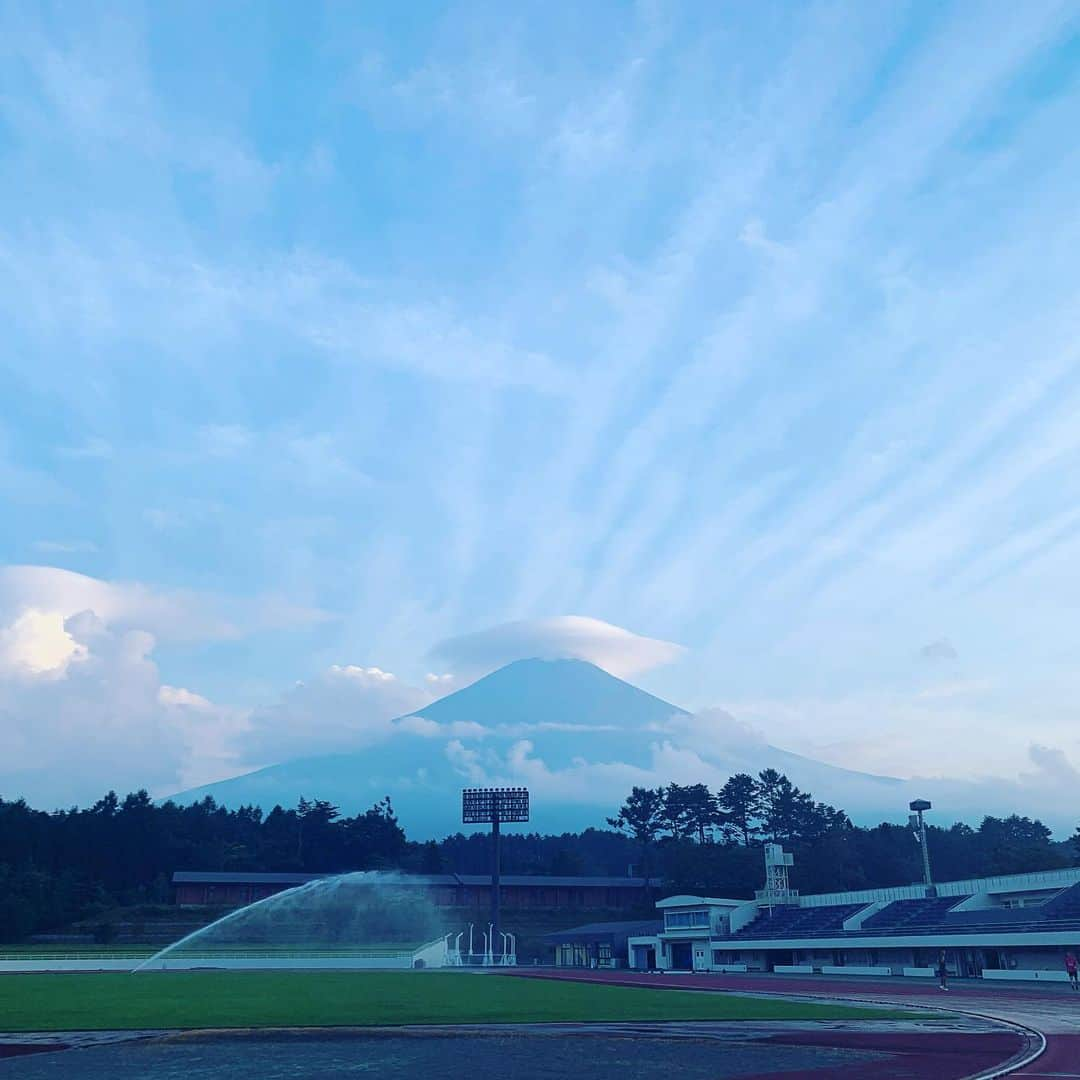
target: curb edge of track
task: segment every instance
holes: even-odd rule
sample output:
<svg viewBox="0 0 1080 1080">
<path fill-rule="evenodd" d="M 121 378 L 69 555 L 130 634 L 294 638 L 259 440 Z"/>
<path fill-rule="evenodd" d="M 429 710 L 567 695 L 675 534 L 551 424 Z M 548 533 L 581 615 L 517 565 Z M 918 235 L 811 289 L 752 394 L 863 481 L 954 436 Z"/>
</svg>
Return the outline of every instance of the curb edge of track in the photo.
<svg viewBox="0 0 1080 1080">
<path fill-rule="evenodd" d="M 926 1004 L 914 1006 L 909 1002 L 875 998 L 857 998 L 831 994 L 826 1000 L 856 1004 L 880 1005 L 909 1010 L 917 1009 L 956 1015 L 964 1015 L 1002 1025 L 1021 1034 L 1030 1041 L 1034 1039 L 1035 1047 L 1022 1050 L 1004 1063 L 965 1076 L 959 1080 L 992 1080 L 1013 1074 L 1033 1063 L 1046 1052 L 1048 1040 L 1042 1031 L 1020 1022 L 968 1009 Z M 765 990 L 746 990 L 700 987 L 669 986 L 653 986 L 653 989 L 683 990 L 687 992 L 728 993 L 745 996 L 758 996 L 800 998 L 799 994 Z M 603 984 L 650 988 L 648 982 L 617 980 L 603 980 Z M 572 976 L 555 976 L 570 981 L 594 983 L 601 980 L 589 979 L 576 979 Z M 802 995 L 801 1000 L 809 1000 L 814 995 Z"/>
</svg>

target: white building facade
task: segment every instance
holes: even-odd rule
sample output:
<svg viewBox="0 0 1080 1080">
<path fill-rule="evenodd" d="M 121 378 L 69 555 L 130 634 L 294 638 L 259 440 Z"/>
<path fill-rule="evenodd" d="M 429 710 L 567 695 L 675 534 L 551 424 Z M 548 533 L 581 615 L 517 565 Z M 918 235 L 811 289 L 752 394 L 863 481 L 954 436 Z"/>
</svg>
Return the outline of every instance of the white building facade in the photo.
<svg viewBox="0 0 1080 1080">
<path fill-rule="evenodd" d="M 772 971 L 804 973 L 931 976 L 942 950 L 951 974 L 964 977 L 1064 980 L 1064 955 L 1070 951 L 1080 957 L 1080 867 L 1041 872 L 902 887 L 802 896 L 789 889 L 781 902 L 767 888 L 753 901 L 681 895 L 657 902 L 665 927 L 657 935 L 629 939 L 629 959 L 631 967 L 684 971 Z"/>
</svg>

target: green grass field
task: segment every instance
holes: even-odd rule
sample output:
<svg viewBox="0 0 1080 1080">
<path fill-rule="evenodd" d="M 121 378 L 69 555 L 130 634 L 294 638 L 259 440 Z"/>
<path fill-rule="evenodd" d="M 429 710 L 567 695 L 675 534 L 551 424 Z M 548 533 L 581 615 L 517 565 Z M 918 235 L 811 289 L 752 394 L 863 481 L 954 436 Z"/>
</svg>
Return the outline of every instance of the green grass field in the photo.
<svg viewBox="0 0 1080 1080">
<path fill-rule="evenodd" d="M 730 995 L 614 986 L 471 973 L 227 972 L 127 974 L 24 974 L 0 976 L 0 1030 L 15 1031 L 382 1025 L 425 1023 L 638 1020 L 886 1019 L 914 1014 L 878 1009 Z"/>
</svg>

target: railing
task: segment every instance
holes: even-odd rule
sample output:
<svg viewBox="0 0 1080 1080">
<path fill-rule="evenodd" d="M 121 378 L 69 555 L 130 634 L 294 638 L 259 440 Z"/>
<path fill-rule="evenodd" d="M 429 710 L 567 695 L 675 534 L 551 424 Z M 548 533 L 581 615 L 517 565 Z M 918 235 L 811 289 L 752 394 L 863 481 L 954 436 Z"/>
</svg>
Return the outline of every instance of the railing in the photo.
<svg viewBox="0 0 1080 1080">
<path fill-rule="evenodd" d="M 18 961 L 23 960 L 42 961 L 61 960 L 65 961 L 78 960 L 92 961 L 103 960 L 135 960 L 148 958 L 154 954 L 153 950 L 124 950 L 101 950 L 81 952 L 59 951 L 0 951 L 0 961 Z"/>
</svg>

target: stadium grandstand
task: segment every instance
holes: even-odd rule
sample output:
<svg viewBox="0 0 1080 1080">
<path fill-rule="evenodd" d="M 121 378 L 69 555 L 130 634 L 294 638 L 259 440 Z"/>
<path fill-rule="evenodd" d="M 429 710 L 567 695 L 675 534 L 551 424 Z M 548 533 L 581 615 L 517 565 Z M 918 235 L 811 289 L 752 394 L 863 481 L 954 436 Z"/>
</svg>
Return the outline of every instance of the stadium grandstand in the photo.
<svg viewBox="0 0 1080 1080">
<path fill-rule="evenodd" d="M 656 903 L 663 916 L 663 929 L 659 933 L 629 938 L 629 961 L 632 967 L 700 971 L 769 971 L 801 973 L 931 976 L 943 950 L 949 972 L 956 977 L 1064 980 L 1063 956 L 1069 951 L 1080 953 L 1080 867 L 937 883 L 802 896 L 786 886 L 786 873 L 776 876 L 777 859 L 785 869 L 792 859 L 775 845 L 766 845 L 767 886 L 751 901 L 695 896 L 671 896 Z"/>
</svg>

